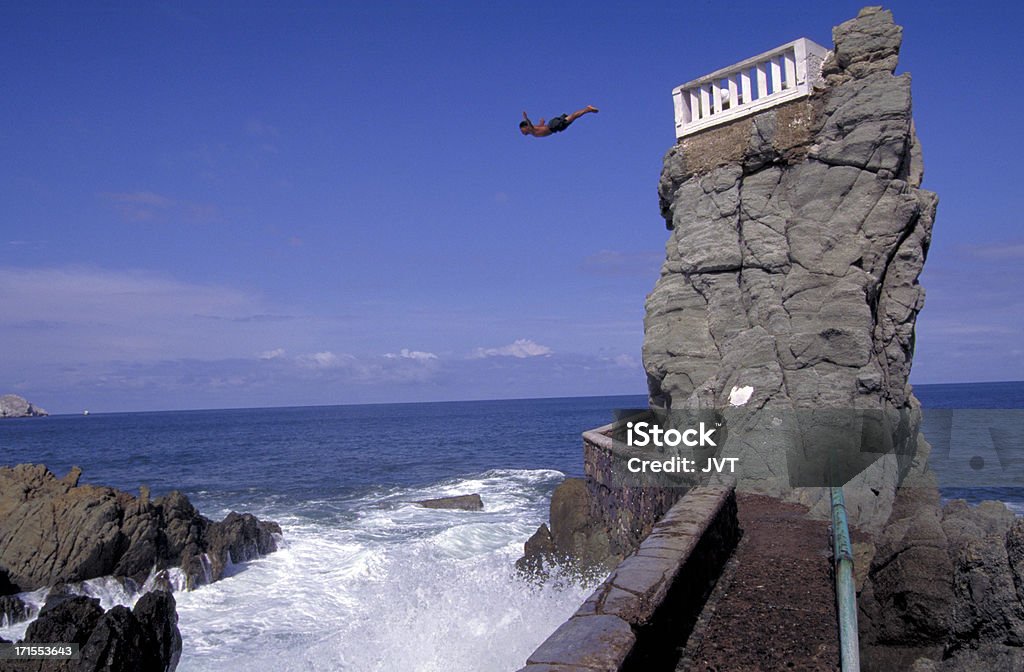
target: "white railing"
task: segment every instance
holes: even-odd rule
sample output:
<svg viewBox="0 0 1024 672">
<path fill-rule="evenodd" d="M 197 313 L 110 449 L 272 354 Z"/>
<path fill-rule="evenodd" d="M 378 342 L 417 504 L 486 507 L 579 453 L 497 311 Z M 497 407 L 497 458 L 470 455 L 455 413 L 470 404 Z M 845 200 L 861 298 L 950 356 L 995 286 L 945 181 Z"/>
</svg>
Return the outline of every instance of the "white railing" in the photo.
<svg viewBox="0 0 1024 672">
<path fill-rule="evenodd" d="M 739 118 L 784 102 L 810 94 L 813 84 L 821 79 L 821 65 L 827 53 L 827 49 L 808 39 L 801 38 L 728 67 L 719 70 L 677 87 L 673 91 L 677 139 L 703 129 Z"/>
</svg>

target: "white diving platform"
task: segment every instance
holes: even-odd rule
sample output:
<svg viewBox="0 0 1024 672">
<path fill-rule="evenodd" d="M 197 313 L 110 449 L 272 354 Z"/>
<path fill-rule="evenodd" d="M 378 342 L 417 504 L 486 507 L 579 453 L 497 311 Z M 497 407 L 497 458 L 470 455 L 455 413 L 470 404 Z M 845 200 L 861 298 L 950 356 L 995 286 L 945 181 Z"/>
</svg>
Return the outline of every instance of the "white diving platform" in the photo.
<svg viewBox="0 0 1024 672">
<path fill-rule="evenodd" d="M 828 52 L 826 48 L 806 38 L 802 38 L 688 82 L 673 89 L 676 132 L 677 139 L 704 129 L 750 115 L 782 103 L 809 95 L 815 83 L 821 80 L 821 66 Z"/>
</svg>

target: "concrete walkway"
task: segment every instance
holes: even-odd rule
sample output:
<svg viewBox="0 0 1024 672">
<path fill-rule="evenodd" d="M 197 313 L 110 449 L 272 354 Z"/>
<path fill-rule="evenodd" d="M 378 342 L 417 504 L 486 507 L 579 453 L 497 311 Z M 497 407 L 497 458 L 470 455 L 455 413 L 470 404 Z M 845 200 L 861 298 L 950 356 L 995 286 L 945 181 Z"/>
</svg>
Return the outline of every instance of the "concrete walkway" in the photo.
<svg viewBox="0 0 1024 672">
<path fill-rule="evenodd" d="M 738 514 L 743 537 L 712 594 L 684 650 L 677 672 L 760 672 L 768 670 L 830 671 L 839 670 L 838 631 L 831 574 L 830 541 L 827 522 L 807 520 L 804 507 L 757 495 L 737 494 Z"/>
</svg>

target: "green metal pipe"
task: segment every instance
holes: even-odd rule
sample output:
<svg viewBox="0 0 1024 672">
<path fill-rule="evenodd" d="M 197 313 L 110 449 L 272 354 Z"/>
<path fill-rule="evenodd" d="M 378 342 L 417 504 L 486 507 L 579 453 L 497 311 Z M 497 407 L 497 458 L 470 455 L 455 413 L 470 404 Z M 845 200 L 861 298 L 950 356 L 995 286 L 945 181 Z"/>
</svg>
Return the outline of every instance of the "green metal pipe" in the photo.
<svg viewBox="0 0 1024 672">
<path fill-rule="evenodd" d="M 850 539 L 843 492 L 841 487 L 831 487 L 833 554 L 835 566 L 835 588 L 838 613 L 840 641 L 841 672 L 860 672 L 858 625 L 856 597 L 853 571 L 854 561 Z"/>
</svg>

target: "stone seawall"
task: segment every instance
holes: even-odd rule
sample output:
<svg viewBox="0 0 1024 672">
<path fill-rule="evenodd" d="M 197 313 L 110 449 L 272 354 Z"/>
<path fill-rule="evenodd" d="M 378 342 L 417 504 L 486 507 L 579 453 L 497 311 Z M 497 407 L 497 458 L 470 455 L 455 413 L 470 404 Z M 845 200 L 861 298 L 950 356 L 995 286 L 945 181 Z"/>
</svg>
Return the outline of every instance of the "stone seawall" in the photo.
<svg viewBox="0 0 1024 672">
<path fill-rule="evenodd" d="M 635 551 L 618 566 L 570 619 L 557 629 L 530 657 L 520 672 L 626 672 L 664 668 L 672 664 L 740 536 L 737 514 L 734 484 L 695 487 L 669 509 Z"/>
<path fill-rule="evenodd" d="M 583 433 L 584 466 L 587 488 L 590 496 L 592 519 L 607 530 L 611 548 L 623 549 L 623 556 L 637 548 L 653 527 L 686 492 L 684 487 L 652 487 L 649 483 L 622 481 L 622 475 L 628 473 L 624 466 L 627 453 L 624 445 L 614 439 L 612 435 L 617 425 L 612 423 Z"/>
</svg>

